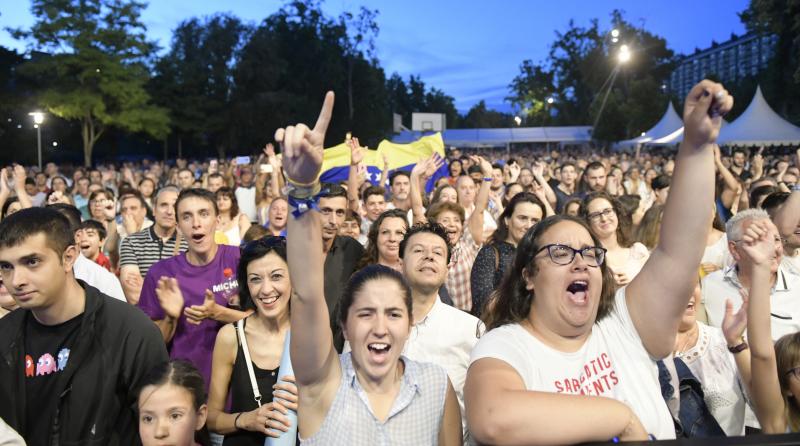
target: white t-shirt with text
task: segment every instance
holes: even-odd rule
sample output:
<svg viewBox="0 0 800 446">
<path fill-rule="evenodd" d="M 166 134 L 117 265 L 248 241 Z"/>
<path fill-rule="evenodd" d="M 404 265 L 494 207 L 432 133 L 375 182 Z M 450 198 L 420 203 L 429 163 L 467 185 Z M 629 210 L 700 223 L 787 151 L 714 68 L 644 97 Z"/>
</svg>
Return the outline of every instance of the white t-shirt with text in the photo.
<svg viewBox="0 0 800 446">
<path fill-rule="evenodd" d="M 583 346 L 577 352 L 569 353 L 558 351 L 544 344 L 519 324 L 509 324 L 494 329 L 483 335 L 471 354 L 471 363 L 483 358 L 494 358 L 504 361 L 517 371 L 528 390 L 557 393 L 591 395 L 608 397 L 626 403 L 638 417 L 647 431 L 659 439 L 674 439 L 675 435 L 673 420 L 661 394 L 656 363 L 648 354 L 635 328 L 628 312 L 625 296 L 625 287 L 616 292 L 614 307 L 608 316 L 595 324 L 590 335 Z"/>
</svg>

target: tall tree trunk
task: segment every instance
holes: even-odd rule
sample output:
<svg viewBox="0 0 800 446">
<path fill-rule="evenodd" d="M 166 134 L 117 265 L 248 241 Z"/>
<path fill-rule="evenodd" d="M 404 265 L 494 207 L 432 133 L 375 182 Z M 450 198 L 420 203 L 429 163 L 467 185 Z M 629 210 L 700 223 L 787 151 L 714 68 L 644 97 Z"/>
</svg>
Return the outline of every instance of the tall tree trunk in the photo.
<svg viewBox="0 0 800 446">
<path fill-rule="evenodd" d="M 94 143 L 94 128 L 93 123 L 91 117 L 87 117 L 82 120 L 82 135 L 84 159 L 84 167 L 91 167 L 92 163 L 92 154 Z"/>
<path fill-rule="evenodd" d="M 350 125 L 352 126 L 354 115 L 353 92 L 353 58 L 351 55 L 348 59 L 348 101 L 349 111 Z"/>
</svg>

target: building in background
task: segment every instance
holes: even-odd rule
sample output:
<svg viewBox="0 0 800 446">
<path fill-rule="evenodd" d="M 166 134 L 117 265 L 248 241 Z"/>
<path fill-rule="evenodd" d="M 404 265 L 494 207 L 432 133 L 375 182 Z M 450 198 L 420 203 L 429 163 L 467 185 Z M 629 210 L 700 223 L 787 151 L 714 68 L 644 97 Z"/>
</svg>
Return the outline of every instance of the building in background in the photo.
<svg viewBox="0 0 800 446">
<path fill-rule="evenodd" d="M 670 76 L 669 89 L 672 94 L 678 97 L 685 97 L 693 86 L 706 77 L 712 75 L 724 83 L 737 82 L 746 77 L 755 76 L 762 70 L 766 68 L 774 54 L 777 39 L 777 35 L 762 35 L 753 33 L 741 37 L 733 34 L 730 40 L 722 43 L 712 42 L 712 47 L 702 50 L 696 50 L 694 54 L 686 56 L 679 60 L 676 67 Z"/>
</svg>

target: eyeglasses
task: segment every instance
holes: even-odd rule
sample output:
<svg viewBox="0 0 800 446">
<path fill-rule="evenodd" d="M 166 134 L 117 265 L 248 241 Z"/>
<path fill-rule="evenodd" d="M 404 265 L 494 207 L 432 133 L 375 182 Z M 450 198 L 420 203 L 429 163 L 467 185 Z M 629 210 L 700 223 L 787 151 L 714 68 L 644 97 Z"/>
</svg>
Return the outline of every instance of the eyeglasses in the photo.
<svg viewBox="0 0 800 446">
<path fill-rule="evenodd" d="M 581 249 L 577 249 L 561 244 L 549 244 L 539 249 L 534 255 L 535 256 L 541 252 L 547 250 L 548 255 L 555 264 L 562 265 L 568 265 L 572 263 L 577 253 L 581 254 L 582 258 L 589 266 L 598 267 L 603 264 L 607 250 L 600 247 L 586 247 Z"/>
<path fill-rule="evenodd" d="M 601 211 L 591 213 L 587 215 L 588 220 L 595 222 L 600 220 L 602 216 L 603 217 L 607 218 L 611 216 L 611 215 L 615 215 L 615 212 L 613 208 L 608 208 Z"/>
<path fill-rule="evenodd" d="M 242 254 L 251 252 L 256 249 L 260 248 L 273 249 L 278 247 L 285 248 L 286 246 L 286 238 L 283 236 L 266 236 L 259 239 L 254 240 L 244 245 L 242 249 Z"/>
</svg>

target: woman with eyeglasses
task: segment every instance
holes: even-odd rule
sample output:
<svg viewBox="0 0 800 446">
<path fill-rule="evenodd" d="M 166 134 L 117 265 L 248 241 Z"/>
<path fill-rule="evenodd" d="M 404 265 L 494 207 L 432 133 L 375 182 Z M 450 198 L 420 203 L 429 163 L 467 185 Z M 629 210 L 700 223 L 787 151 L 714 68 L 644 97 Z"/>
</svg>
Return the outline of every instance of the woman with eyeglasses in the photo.
<svg viewBox="0 0 800 446">
<path fill-rule="evenodd" d="M 648 248 L 641 243 L 632 241 L 630 232 L 631 218 L 618 201 L 604 192 L 595 192 L 586 196 L 580 209 L 581 216 L 586 220 L 592 233 L 599 239 L 602 247 L 606 249 L 606 262 L 612 273 L 614 280 L 618 286 L 626 285 L 639 273 L 649 256 Z"/>
<path fill-rule="evenodd" d="M 685 137 L 678 154 L 671 192 L 664 215 L 664 228 L 658 245 L 639 274 L 625 287 L 617 290 L 600 241 L 583 220 L 563 215 L 545 218 L 523 237 L 517 248 L 515 259 L 493 302 L 483 315 L 488 330 L 473 350 L 465 388 L 466 413 L 471 434 L 479 444 L 569 444 L 600 441 L 675 438 L 674 422 L 661 394 L 656 361 L 672 353 L 679 324 L 693 290 L 711 214 L 703 207 L 713 202 L 714 172 L 711 144 L 719 133 L 722 115 L 731 109 L 733 101 L 720 84 L 704 81 L 693 88 L 684 104 Z"/>
<path fill-rule="evenodd" d="M 242 340 L 236 326 L 229 324 L 221 328 L 217 336 L 213 354 L 211 379 L 208 406 L 208 426 L 211 431 L 225 436 L 223 446 L 244 445 L 263 446 L 266 436 L 277 437 L 280 432 L 288 430 L 287 409 L 297 411 L 297 391 L 293 376 L 278 377 L 278 370 L 284 350 L 285 339 L 290 327 L 290 299 L 292 290 L 286 258 L 286 240 L 282 237 L 269 236 L 249 243 L 242 250 L 237 273 L 242 310 L 253 310 L 252 314 L 243 320 L 243 330 L 252 368 L 259 391 L 262 396 L 261 405 L 256 402 Z M 230 411 L 225 410 L 229 393 L 231 397 Z M 277 384 L 279 378 L 289 383 Z"/>
</svg>

